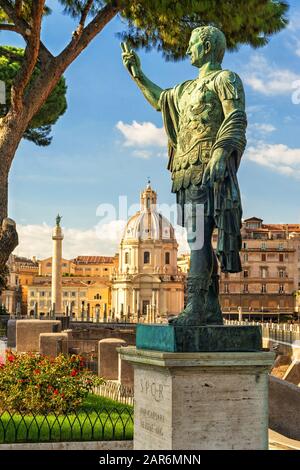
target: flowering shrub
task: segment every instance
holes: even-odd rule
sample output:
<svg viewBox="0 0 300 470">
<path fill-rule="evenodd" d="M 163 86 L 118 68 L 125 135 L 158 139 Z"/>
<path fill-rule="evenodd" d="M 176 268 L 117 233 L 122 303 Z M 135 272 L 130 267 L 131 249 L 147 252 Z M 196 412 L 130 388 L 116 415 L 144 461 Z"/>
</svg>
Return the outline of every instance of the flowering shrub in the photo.
<svg viewBox="0 0 300 470">
<path fill-rule="evenodd" d="M 103 379 L 99 378 L 84 368 L 84 364 L 82 358 L 76 354 L 68 357 L 61 354 L 54 359 L 34 353 L 18 354 L 7 350 L 5 363 L 0 363 L 0 410 L 46 413 L 53 412 L 66 412 L 71 411 L 77 408 L 93 387 L 103 383 Z"/>
</svg>

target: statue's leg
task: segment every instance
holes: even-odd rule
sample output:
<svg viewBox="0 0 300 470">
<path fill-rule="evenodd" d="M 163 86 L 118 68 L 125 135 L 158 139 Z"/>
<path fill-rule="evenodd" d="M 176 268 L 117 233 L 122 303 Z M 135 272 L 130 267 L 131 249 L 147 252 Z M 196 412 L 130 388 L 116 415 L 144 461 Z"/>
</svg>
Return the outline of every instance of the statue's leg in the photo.
<svg viewBox="0 0 300 470">
<path fill-rule="evenodd" d="M 211 283 L 209 287 L 207 302 L 206 307 L 206 318 L 208 324 L 223 324 L 223 319 L 221 307 L 219 301 L 219 281 L 218 268 L 217 257 L 213 251 L 213 270 L 211 278 Z"/>
<path fill-rule="evenodd" d="M 191 251 L 190 266 L 190 270 L 187 281 L 188 287 L 188 295 L 187 304 L 184 310 L 177 318 L 170 320 L 170 323 L 175 324 L 204 325 L 209 323 L 206 310 L 206 306 L 214 265 L 214 255 L 211 243 L 212 234 L 214 227 L 213 217 L 204 216 L 201 224 L 199 224 L 199 228 L 202 229 L 203 239 L 203 244 L 197 243 L 196 236 L 201 237 L 193 229 L 193 213 L 185 219 L 185 225 L 187 229 L 188 241 Z"/>
</svg>

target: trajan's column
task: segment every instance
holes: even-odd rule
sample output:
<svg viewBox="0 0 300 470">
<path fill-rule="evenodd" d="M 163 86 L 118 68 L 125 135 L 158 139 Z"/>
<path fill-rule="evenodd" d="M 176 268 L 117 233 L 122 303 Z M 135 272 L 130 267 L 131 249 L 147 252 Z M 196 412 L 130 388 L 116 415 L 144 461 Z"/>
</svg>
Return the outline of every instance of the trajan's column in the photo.
<svg viewBox="0 0 300 470">
<path fill-rule="evenodd" d="M 56 225 L 54 229 L 52 234 L 53 246 L 52 269 L 52 277 L 51 300 L 52 310 L 57 314 L 62 314 L 62 250 L 62 245 L 63 235 L 60 223 L 62 217 L 59 215 L 57 215 L 56 220 Z"/>
</svg>

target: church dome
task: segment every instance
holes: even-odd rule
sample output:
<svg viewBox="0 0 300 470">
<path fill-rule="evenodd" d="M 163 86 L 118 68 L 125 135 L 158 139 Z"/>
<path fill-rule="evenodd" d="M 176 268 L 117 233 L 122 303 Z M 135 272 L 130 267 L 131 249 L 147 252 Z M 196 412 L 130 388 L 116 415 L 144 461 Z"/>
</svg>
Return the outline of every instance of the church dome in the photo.
<svg viewBox="0 0 300 470">
<path fill-rule="evenodd" d="M 122 241 L 131 240 L 166 240 L 170 241 L 175 239 L 174 229 L 168 219 L 157 212 L 156 206 L 157 194 L 151 187 L 149 181 L 146 189 L 141 194 L 141 209 L 133 216 L 129 219 L 125 227 Z"/>
</svg>

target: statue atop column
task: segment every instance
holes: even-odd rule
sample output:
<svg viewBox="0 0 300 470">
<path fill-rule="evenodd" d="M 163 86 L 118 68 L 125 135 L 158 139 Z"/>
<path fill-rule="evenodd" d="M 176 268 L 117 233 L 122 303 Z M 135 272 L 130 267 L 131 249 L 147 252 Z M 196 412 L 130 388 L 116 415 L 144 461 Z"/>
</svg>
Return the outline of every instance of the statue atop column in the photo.
<svg viewBox="0 0 300 470">
<path fill-rule="evenodd" d="M 62 218 L 63 217 L 58 214 L 56 218 L 56 226 L 59 227 L 60 227 L 60 223 L 62 219 Z"/>
<path fill-rule="evenodd" d="M 247 123 L 245 111 L 245 99 L 243 85 L 238 75 L 231 71 L 222 69 L 221 65 L 226 48 L 226 38 L 220 30 L 212 26 L 202 26 L 192 31 L 187 52 L 192 64 L 200 70 L 197 79 L 186 81 L 170 89 L 164 90 L 149 80 L 143 72 L 138 55 L 123 44 L 123 63 L 149 103 L 157 110 L 162 112 L 164 125 L 168 138 L 169 161 L 168 165 L 172 178 L 172 192 L 175 193 L 179 210 L 179 223 L 185 227 L 191 252 L 190 269 L 188 277 L 188 298 L 186 308 L 171 323 L 175 325 L 215 325 L 224 323 L 218 297 L 219 283 L 217 258 L 223 272 L 236 273 L 241 271 L 239 252 L 241 245 L 241 226 L 242 208 L 237 173 L 246 142 L 245 132 Z M 212 234 L 216 227 L 218 231 L 216 255 L 212 247 Z"/>
</svg>

